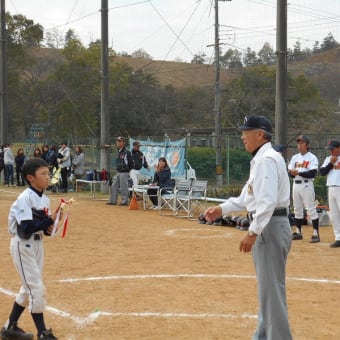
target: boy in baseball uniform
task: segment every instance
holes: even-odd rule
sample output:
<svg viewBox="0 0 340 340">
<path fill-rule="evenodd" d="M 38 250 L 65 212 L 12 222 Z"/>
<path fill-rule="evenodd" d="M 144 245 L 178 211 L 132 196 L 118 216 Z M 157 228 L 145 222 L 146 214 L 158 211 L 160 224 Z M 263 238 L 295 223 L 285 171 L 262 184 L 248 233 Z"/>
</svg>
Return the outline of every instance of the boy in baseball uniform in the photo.
<svg viewBox="0 0 340 340">
<path fill-rule="evenodd" d="M 296 226 L 296 232 L 293 233 L 292 238 L 294 240 L 300 240 L 303 238 L 302 233 L 302 227 L 304 215 L 304 208 L 306 209 L 311 219 L 313 228 L 313 234 L 310 240 L 310 243 L 316 243 L 320 242 L 319 229 L 319 216 L 316 210 L 314 185 L 313 181 L 317 174 L 318 170 L 318 160 L 316 156 L 309 151 L 310 144 L 310 140 L 306 135 L 301 135 L 296 140 L 299 153 L 295 154 L 289 162 L 288 169 L 289 176 L 293 178 L 293 201 Z"/>
<path fill-rule="evenodd" d="M 27 305 L 30 312 L 37 330 L 38 339 L 51 340 L 57 339 L 53 334 L 51 329 L 46 329 L 44 318 L 44 312 L 46 304 L 42 274 L 44 258 L 43 235 L 50 236 L 53 230 L 55 220 L 60 206 L 56 210 L 51 216 L 50 209 L 50 199 L 42 193 L 49 185 L 50 174 L 48 164 L 42 159 L 34 158 L 27 161 L 22 168 L 23 176 L 29 185 L 18 197 L 12 205 L 10 209 L 8 221 L 8 228 L 11 235 L 11 241 L 10 245 L 11 255 L 15 266 L 21 280 L 21 286 L 17 295 L 11 312 L 8 319 L 0 333 L 1 339 L 14 339 L 29 340 L 33 339 L 33 334 L 27 333 L 18 326 L 18 321 L 22 313 Z"/>
<path fill-rule="evenodd" d="M 330 219 L 332 223 L 335 237 L 335 242 L 331 243 L 330 246 L 332 248 L 336 248 L 340 247 L 340 140 L 334 139 L 329 141 L 327 147 L 325 148 L 329 150 L 330 154 L 324 161 L 320 169 L 321 176 L 327 176 L 328 198 L 330 211 L 329 213 Z"/>
</svg>

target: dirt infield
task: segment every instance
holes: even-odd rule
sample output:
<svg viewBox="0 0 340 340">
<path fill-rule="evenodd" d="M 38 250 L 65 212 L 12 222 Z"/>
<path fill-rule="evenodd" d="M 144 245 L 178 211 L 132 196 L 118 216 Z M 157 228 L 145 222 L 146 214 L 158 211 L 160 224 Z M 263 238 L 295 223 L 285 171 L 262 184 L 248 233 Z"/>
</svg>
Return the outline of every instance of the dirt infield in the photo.
<svg viewBox="0 0 340 340">
<path fill-rule="evenodd" d="M 256 326 L 257 302 L 256 283 L 251 255 L 238 252 L 238 243 L 244 233 L 233 228 L 201 225 L 194 221 L 167 216 L 160 216 L 157 211 L 130 210 L 126 207 L 108 206 L 101 200 L 92 200 L 84 192 L 76 194 L 68 193 L 66 197 L 73 197 L 77 200 L 70 212 L 69 228 L 66 237 L 45 238 L 45 263 L 44 278 L 47 290 L 48 309 L 45 314 L 47 326 L 52 328 L 58 339 L 250 339 Z M 332 227 L 321 227 L 321 244 L 307 243 L 313 229 L 306 226 L 304 230 L 305 240 L 294 242 L 288 261 L 287 286 L 289 313 L 294 339 L 340 339 L 339 311 L 340 289 L 340 249 L 331 249 L 328 244 L 334 240 Z M 9 252 L 9 236 L 7 232 L 7 217 L 9 208 L 19 192 L 17 188 L 7 191 L 0 186 L 0 219 L 1 227 L 0 250 L 0 326 L 6 321 L 19 285 L 19 280 L 12 263 Z M 34 326 L 29 313 L 25 311 L 19 324 L 28 331 L 34 332 Z M 61 196 L 51 195 L 52 208 L 56 206 Z"/>
</svg>

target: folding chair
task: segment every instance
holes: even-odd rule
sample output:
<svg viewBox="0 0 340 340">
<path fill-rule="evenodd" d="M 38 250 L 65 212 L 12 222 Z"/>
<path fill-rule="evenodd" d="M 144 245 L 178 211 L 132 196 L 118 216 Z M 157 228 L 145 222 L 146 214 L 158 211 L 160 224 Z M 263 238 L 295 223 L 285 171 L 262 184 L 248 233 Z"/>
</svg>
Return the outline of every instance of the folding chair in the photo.
<svg viewBox="0 0 340 340">
<path fill-rule="evenodd" d="M 176 184 L 175 191 L 175 195 L 174 200 L 175 198 L 174 207 L 174 215 L 177 217 L 190 217 L 190 198 L 191 186 L 192 180 L 179 180 Z"/>
<path fill-rule="evenodd" d="M 198 213 L 203 212 L 206 208 L 207 199 L 206 198 L 206 194 L 208 181 L 193 180 L 191 187 L 189 202 L 189 217 L 194 218 L 196 211 L 198 215 Z"/>
<path fill-rule="evenodd" d="M 159 214 L 162 215 L 173 215 L 174 209 L 174 200 L 175 196 L 174 192 L 174 188 L 170 188 L 162 188 L 159 190 L 158 203 Z M 171 212 L 165 213 L 164 212 L 165 210 Z"/>
</svg>

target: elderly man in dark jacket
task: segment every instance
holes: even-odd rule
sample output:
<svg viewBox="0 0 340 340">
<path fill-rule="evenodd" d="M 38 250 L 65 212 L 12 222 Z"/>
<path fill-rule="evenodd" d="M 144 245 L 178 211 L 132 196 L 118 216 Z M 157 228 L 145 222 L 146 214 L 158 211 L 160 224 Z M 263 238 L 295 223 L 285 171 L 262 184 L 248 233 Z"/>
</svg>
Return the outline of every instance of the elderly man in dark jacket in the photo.
<svg viewBox="0 0 340 340">
<path fill-rule="evenodd" d="M 125 139 L 122 137 L 118 137 L 116 143 L 117 141 L 117 146 L 118 150 L 116 164 L 117 174 L 114 176 L 113 181 L 111 188 L 110 198 L 107 204 L 110 205 L 117 205 L 118 193 L 120 188 L 122 199 L 120 205 L 123 206 L 128 206 L 128 201 L 129 191 L 128 193 L 129 173 L 133 167 L 133 163 L 132 159 L 131 152 L 125 148 Z"/>
</svg>

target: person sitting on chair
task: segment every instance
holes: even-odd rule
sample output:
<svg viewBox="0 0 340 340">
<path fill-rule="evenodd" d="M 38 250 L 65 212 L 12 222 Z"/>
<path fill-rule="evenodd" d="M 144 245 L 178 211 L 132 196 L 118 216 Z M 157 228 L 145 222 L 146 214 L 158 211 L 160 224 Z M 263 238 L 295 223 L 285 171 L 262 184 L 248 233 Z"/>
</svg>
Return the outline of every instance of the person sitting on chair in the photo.
<svg viewBox="0 0 340 340">
<path fill-rule="evenodd" d="M 169 188 L 169 190 L 172 186 L 171 179 L 171 171 L 165 158 L 160 156 L 157 166 L 155 166 L 155 172 L 153 182 L 149 185 L 159 186 L 159 191 L 160 189 Z M 154 188 L 148 188 L 147 192 L 152 203 L 153 203 L 153 207 L 150 208 L 152 209 L 158 209 L 158 197 L 157 195 L 158 189 Z M 162 194 L 168 193 L 167 192 L 167 191 L 163 189 Z"/>
</svg>

